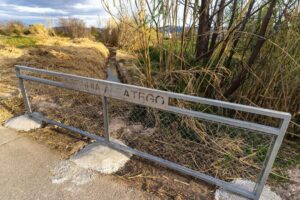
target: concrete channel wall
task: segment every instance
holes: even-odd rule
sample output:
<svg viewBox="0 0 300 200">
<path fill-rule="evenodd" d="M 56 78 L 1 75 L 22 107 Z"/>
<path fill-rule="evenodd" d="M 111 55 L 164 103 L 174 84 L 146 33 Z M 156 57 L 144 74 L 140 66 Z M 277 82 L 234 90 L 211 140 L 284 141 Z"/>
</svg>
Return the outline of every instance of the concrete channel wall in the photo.
<svg viewBox="0 0 300 200">
<path fill-rule="evenodd" d="M 133 85 L 141 85 L 141 79 L 143 76 L 143 75 L 136 65 L 132 60 L 124 58 L 119 51 L 115 48 L 110 48 L 110 57 L 108 62 L 108 66 L 116 66 L 117 74 L 118 72 L 118 77 L 120 80 L 120 82 Z"/>
</svg>

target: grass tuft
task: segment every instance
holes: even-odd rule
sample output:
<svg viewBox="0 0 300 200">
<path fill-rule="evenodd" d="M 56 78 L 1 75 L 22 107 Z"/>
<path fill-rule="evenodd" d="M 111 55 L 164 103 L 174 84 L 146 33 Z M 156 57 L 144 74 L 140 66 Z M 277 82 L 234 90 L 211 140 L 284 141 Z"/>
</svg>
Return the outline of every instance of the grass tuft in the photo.
<svg viewBox="0 0 300 200">
<path fill-rule="evenodd" d="M 0 41 L 4 44 L 12 47 L 21 48 L 34 47 L 36 45 L 37 41 L 37 39 L 31 37 L 19 36 L 9 36 L 5 37 L 0 37 Z"/>
</svg>

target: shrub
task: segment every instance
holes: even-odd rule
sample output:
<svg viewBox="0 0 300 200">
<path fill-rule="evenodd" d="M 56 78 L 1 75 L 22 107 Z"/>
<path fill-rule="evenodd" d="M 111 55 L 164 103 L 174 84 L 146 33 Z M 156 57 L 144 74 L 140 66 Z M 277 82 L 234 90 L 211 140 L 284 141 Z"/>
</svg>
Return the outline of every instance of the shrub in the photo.
<svg viewBox="0 0 300 200">
<path fill-rule="evenodd" d="M 13 36 L 9 37 L 6 37 L 2 40 L 6 45 L 19 48 L 23 48 L 35 46 L 37 42 L 36 39 L 32 38 L 33 37 L 17 36 Z"/>
<path fill-rule="evenodd" d="M 1 30 L 2 34 L 7 35 L 15 35 L 19 36 L 23 34 L 24 33 L 25 27 L 23 23 L 18 21 L 11 21 L 6 24 L 2 26 L 1 25 Z"/>
<path fill-rule="evenodd" d="M 114 46 L 118 46 L 119 44 L 119 32 L 117 23 L 112 19 L 110 19 L 107 23 L 105 29 L 103 31 L 102 38 L 103 42 L 109 45 Z"/>
<path fill-rule="evenodd" d="M 91 27 L 91 34 L 94 38 L 95 39 L 98 41 L 102 40 L 102 38 L 101 31 L 95 27 Z"/>
<path fill-rule="evenodd" d="M 37 35 L 41 35 L 46 36 L 48 35 L 48 31 L 45 27 L 44 25 L 40 24 L 33 24 L 35 25 L 30 25 L 27 32 L 28 34 Z"/>
<path fill-rule="evenodd" d="M 137 24 L 133 18 L 127 17 L 123 17 L 118 21 L 120 22 L 117 22 L 112 19 L 110 19 L 107 23 L 106 27 L 103 32 L 103 42 L 113 46 L 117 46 L 124 49 L 129 50 L 138 50 L 143 49 L 143 46 L 142 41 L 140 37 L 142 36 L 142 31 L 138 24 Z M 145 28 L 149 39 L 152 42 L 156 40 L 156 34 L 154 30 L 149 28 Z"/>
<path fill-rule="evenodd" d="M 0 24 L 0 35 L 5 35 L 5 25 L 4 24 Z"/>
<path fill-rule="evenodd" d="M 59 21 L 60 29 L 59 27 L 58 33 L 63 35 L 64 36 L 74 38 L 81 38 L 90 37 L 90 33 L 84 21 L 80 19 L 76 18 L 60 18 Z"/>
</svg>

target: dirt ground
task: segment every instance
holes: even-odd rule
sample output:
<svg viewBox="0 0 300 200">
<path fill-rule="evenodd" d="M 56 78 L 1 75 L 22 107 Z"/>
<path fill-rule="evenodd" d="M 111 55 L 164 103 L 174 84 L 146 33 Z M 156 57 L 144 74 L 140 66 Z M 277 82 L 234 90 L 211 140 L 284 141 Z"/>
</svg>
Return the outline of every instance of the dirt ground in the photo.
<svg viewBox="0 0 300 200">
<path fill-rule="evenodd" d="M 279 185 L 276 189 L 276 193 L 280 195 L 283 198 L 281 199 L 294 200 L 299 200 L 300 198 L 300 166 L 296 166 L 295 168 L 292 168 L 287 171 L 289 178 L 290 176 L 290 181 Z"/>
</svg>

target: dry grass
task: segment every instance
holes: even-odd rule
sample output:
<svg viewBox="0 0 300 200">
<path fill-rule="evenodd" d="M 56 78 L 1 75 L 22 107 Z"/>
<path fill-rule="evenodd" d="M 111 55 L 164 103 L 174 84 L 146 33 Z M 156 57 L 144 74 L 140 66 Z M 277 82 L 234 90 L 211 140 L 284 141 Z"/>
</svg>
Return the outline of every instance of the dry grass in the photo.
<svg viewBox="0 0 300 200">
<path fill-rule="evenodd" d="M 109 52 L 107 48 L 102 43 L 94 42 L 88 39 L 72 39 L 57 37 L 53 37 L 35 36 L 34 38 L 37 42 L 34 46 L 19 48 L 18 40 L 14 45 L 9 45 L 3 40 L 8 38 L 0 36 L 0 72 L 1 76 L 0 83 L 0 123 L 2 124 L 10 118 L 24 113 L 24 108 L 22 99 L 18 89 L 18 82 L 15 76 L 15 72 L 14 65 L 19 64 L 39 68 L 98 78 L 106 78 L 106 62 Z M 88 140 L 76 134 L 71 134 L 70 132 L 58 129 L 52 127 L 39 130 L 26 134 L 36 140 L 46 144 L 52 148 L 57 150 L 67 157 L 73 154 L 87 144 Z M 56 90 L 44 88 L 39 85 L 35 85 L 32 87 L 27 82 L 27 86 L 30 91 L 30 100 L 35 100 L 41 97 L 39 93 L 35 93 L 41 90 L 46 94 L 45 99 L 48 101 L 56 100 L 60 93 Z M 73 99 L 76 100 L 78 96 L 73 96 Z"/>
<path fill-rule="evenodd" d="M 183 176 L 175 172 L 157 165 L 153 163 L 139 158 L 133 157 L 126 165 L 124 168 L 117 172 L 117 176 L 121 179 L 125 181 L 133 186 L 145 191 L 156 195 L 163 199 L 177 200 L 186 199 L 194 200 L 195 199 L 200 200 L 204 200 L 213 199 L 214 190 L 214 186 L 207 185 L 207 183 L 199 181 L 189 177 Z"/>
<path fill-rule="evenodd" d="M 14 116 L 19 115 L 23 113 L 24 113 L 23 102 L 21 98 L 15 97 L 14 98 L 6 99 L 7 100 L 0 99 L 0 124 L 2 124 L 7 120 Z"/>
<path fill-rule="evenodd" d="M 0 69 L 1 77 L 0 84 L 8 86 L 16 86 L 15 71 L 14 66 L 16 64 L 57 71 L 71 73 L 86 76 L 90 76 L 100 78 L 105 78 L 105 65 L 109 52 L 107 48 L 101 43 L 97 43 L 87 39 L 76 39 L 72 40 L 67 38 L 53 37 L 34 37 L 38 42 L 32 47 L 21 49 L 16 47 L 3 44 L 3 40 L 0 39 Z"/>
<path fill-rule="evenodd" d="M 68 158 L 72 155 L 73 155 L 80 150 L 90 142 L 88 139 L 83 137 L 78 134 L 75 134 L 69 131 L 60 128 L 52 127 L 49 126 L 42 129 L 35 130 L 28 133 L 26 135 L 31 138 L 41 143 L 45 144 L 52 149 L 53 149 L 60 152 L 64 158 Z"/>
</svg>

